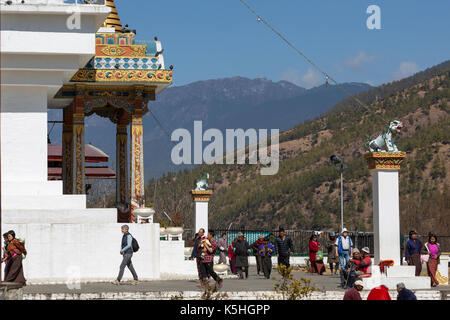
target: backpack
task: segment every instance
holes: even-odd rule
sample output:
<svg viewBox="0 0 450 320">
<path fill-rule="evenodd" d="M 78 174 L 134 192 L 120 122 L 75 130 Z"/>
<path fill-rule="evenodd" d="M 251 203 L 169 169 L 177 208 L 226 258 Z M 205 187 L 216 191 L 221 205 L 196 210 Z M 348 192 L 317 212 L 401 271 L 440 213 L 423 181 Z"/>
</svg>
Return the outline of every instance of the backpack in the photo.
<svg viewBox="0 0 450 320">
<path fill-rule="evenodd" d="M 137 241 L 133 236 L 132 238 L 132 248 L 133 252 L 137 252 L 139 249 L 139 245 Z"/>
</svg>

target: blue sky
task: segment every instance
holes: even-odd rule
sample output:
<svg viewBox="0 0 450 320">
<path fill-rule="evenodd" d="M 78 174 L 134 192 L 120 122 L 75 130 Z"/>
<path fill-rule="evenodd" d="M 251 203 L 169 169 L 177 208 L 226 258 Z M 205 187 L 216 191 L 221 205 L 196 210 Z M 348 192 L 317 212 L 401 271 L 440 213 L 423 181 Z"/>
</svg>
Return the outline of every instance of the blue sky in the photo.
<svg viewBox="0 0 450 320">
<path fill-rule="evenodd" d="M 411 0 L 368 1 L 364 0 L 246 0 L 261 16 L 267 20 L 301 50 L 328 73 L 340 82 L 358 81 L 377 85 L 408 76 L 413 73 L 450 59 L 450 0 L 425 1 Z M 174 85 L 183 85 L 194 81 L 236 76 L 243 76 L 251 78 L 265 77 L 274 81 L 287 80 L 306 87 L 324 84 L 324 78 L 250 13 L 238 0 L 165 0 L 161 1 L 147 0 L 115 0 L 123 24 L 129 24 L 131 29 L 137 29 L 137 40 L 151 40 L 156 34 L 163 44 L 166 65 L 174 64 Z M 365 13 L 369 5 L 378 5 L 381 10 L 381 30 L 369 30 L 365 24 L 370 14 Z"/>
</svg>

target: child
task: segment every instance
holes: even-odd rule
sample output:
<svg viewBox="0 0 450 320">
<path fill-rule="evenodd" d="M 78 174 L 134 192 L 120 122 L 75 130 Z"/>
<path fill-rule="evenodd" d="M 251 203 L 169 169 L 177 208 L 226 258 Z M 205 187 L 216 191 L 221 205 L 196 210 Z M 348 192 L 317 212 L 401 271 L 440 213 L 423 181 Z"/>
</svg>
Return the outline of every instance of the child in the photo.
<svg viewBox="0 0 450 320">
<path fill-rule="evenodd" d="M 209 240 L 208 240 L 206 236 L 203 236 L 201 242 L 202 253 L 201 254 L 201 259 L 203 260 L 207 252 L 211 246 L 211 244 Z"/>
</svg>

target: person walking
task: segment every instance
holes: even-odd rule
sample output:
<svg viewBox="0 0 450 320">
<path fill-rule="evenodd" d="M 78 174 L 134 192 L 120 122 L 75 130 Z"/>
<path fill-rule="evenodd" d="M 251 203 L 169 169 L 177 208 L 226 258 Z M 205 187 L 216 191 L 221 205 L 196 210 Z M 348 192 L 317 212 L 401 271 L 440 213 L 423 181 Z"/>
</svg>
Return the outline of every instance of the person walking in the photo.
<svg viewBox="0 0 450 320">
<path fill-rule="evenodd" d="M 339 262 L 339 257 L 338 257 L 335 245 L 336 239 L 336 235 L 334 231 L 331 231 L 329 235 L 329 241 L 327 244 L 327 264 L 328 262 L 330 269 L 332 275 L 333 273 L 333 268 L 334 270 L 334 274 L 337 274 L 338 270 Z"/>
<path fill-rule="evenodd" d="M 439 283 L 438 279 L 437 281 L 436 275 L 437 269 L 440 262 L 440 258 L 441 252 L 439 243 L 437 243 L 437 238 L 435 234 L 430 234 L 428 240 L 424 245 L 421 253 L 424 255 L 428 255 L 428 260 L 426 264 L 427 266 L 427 273 L 431 280 L 431 287 L 436 287 Z"/>
<path fill-rule="evenodd" d="M 248 257 L 250 249 L 248 242 L 244 239 L 244 235 L 240 232 L 238 235 L 238 240 L 235 245 L 234 249 L 236 256 L 236 265 L 240 279 L 244 279 L 244 272 L 245 274 L 245 278 L 248 278 Z"/>
<path fill-rule="evenodd" d="M 201 255 L 202 251 L 200 246 L 201 244 L 201 240 L 204 236 L 205 230 L 201 227 L 198 232 L 195 236 L 193 250 L 191 254 L 191 260 L 195 259 L 198 273 L 199 281 L 201 282 L 202 277 L 201 264 Z"/>
<path fill-rule="evenodd" d="M 422 262 L 420 258 L 420 254 L 422 249 L 422 243 L 417 237 L 417 232 L 413 231 L 409 231 L 409 239 L 407 240 L 405 253 L 405 257 L 408 263 L 408 265 L 414 265 L 415 267 L 415 276 L 420 276 L 422 269 Z"/>
<path fill-rule="evenodd" d="M 275 248 L 269 243 L 269 239 L 264 237 L 263 242 L 259 247 L 258 250 L 258 254 L 261 258 L 261 261 L 263 273 L 265 278 L 269 280 L 270 276 L 272 268 L 272 255 L 275 251 Z"/>
<path fill-rule="evenodd" d="M 336 255 L 338 255 L 339 259 L 340 266 L 340 270 L 341 286 L 345 288 L 345 279 L 344 270 L 348 270 L 348 265 L 350 258 L 352 255 L 352 248 L 353 244 L 351 239 L 346 228 L 343 228 L 341 235 L 338 236 L 335 243 L 336 251 Z"/>
<path fill-rule="evenodd" d="M 316 274 L 322 275 L 325 270 L 325 267 L 323 261 L 323 254 L 319 255 L 318 252 L 321 252 L 321 246 L 319 242 L 317 240 L 317 236 L 316 234 L 312 234 L 310 238 L 309 245 L 309 257 L 311 265 L 311 272 L 314 273 L 318 273 Z"/>
<path fill-rule="evenodd" d="M 22 261 L 23 259 L 23 255 L 27 255 L 27 252 L 23 243 L 17 239 L 14 231 L 10 230 L 8 233 L 8 242 L 4 258 L 1 260 L 4 264 L 6 261 L 5 272 L 5 277 L 4 282 L 14 282 L 26 285 L 26 280 L 24 276 Z"/>
<path fill-rule="evenodd" d="M 225 233 L 224 232 L 221 236 L 221 237 L 218 242 L 219 258 L 218 264 L 226 264 L 227 260 L 226 261 L 227 251 L 227 234 Z"/>
<path fill-rule="evenodd" d="M 346 291 L 344 296 L 343 300 L 362 300 L 360 293 L 363 289 L 363 282 L 360 280 L 356 281 L 355 281 L 354 285 Z"/>
<path fill-rule="evenodd" d="M 230 263 L 230 267 L 232 274 L 237 274 L 238 272 L 237 268 L 236 267 L 236 255 L 234 251 L 234 247 L 237 241 L 238 241 L 237 238 L 235 238 L 228 248 L 228 255 Z"/>
<path fill-rule="evenodd" d="M 288 269 L 290 266 L 290 262 L 289 260 L 291 255 L 293 255 L 294 248 L 293 247 L 293 243 L 290 237 L 286 236 L 284 228 L 279 227 L 279 237 L 276 239 L 275 244 L 275 251 L 277 255 L 278 261 L 278 265 L 285 265 Z"/>
<path fill-rule="evenodd" d="M 124 225 L 120 228 L 123 235 L 122 238 L 120 254 L 123 255 L 122 263 L 121 263 L 118 276 L 112 283 L 116 285 L 119 285 L 124 273 L 125 267 L 129 267 L 128 268 L 132 274 L 133 278 L 132 284 L 137 286 L 138 282 L 138 277 L 132 263 L 133 249 L 132 244 L 133 238 L 131 234 L 129 233 L 129 229 L 128 225 Z"/>
<path fill-rule="evenodd" d="M 405 284 L 401 282 L 396 285 L 398 294 L 397 296 L 397 300 L 417 300 L 417 298 L 413 292 L 405 287 Z"/>
<path fill-rule="evenodd" d="M 8 233 L 4 233 L 3 236 L 3 240 L 4 242 L 2 248 L 2 252 L 1 261 L 3 262 L 4 258 L 5 260 L 4 275 L 3 279 L 5 279 L 8 272 L 8 270 L 11 259 L 5 259 L 7 250 L 7 248 L 9 241 L 8 237 Z"/>
<path fill-rule="evenodd" d="M 261 259 L 261 255 L 258 254 L 258 250 L 261 245 L 264 244 L 263 235 L 261 234 L 259 234 L 259 236 L 257 240 L 252 244 L 251 248 L 253 252 L 253 254 L 256 260 L 257 272 L 258 275 L 260 275 L 260 273 L 263 273 L 262 263 Z"/>
<path fill-rule="evenodd" d="M 209 231 L 207 236 L 208 242 L 209 240 L 210 245 L 205 240 L 203 244 L 206 249 L 205 255 L 204 255 L 201 263 L 202 271 L 202 284 L 204 288 L 209 288 L 209 277 L 212 277 L 216 282 L 215 286 L 215 290 L 219 289 L 223 286 L 223 281 L 217 274 L 214 270 L 214 259 L 215 255 L 218 245 L 214 239 L 214 235 L 213 231 Z"/>
</svg>

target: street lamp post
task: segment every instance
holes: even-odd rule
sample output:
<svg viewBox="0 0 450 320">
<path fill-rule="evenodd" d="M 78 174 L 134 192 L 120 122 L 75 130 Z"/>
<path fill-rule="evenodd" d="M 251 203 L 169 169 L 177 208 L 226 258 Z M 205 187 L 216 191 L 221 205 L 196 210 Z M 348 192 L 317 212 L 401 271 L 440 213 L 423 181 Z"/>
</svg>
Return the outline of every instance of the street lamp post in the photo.
<svg viewBox="0 0 450 320">
<path fill-rule="evenodd" d="M 344 223 L 343 219 L 344 213 L 343 192 L 343 171 L 348 168 L 347 164 L 344 164 L 340 158 L 334 155 L 333 155 L 329 158 L 331 162 L 336 165 L 335 169 L 340 171 L 340 187 L 341 217 L 341 224 L 340 222 L 341 231 L 341 233 L 344 227 Z"/>
</svg>

